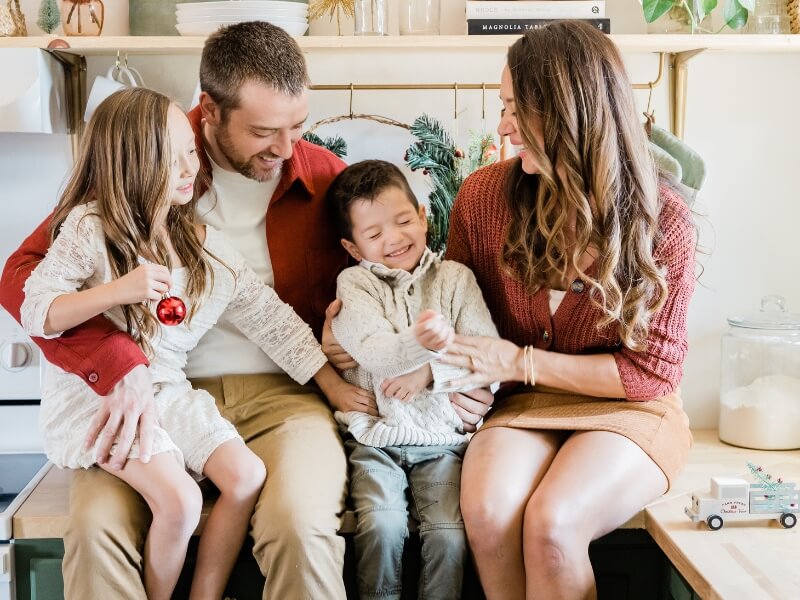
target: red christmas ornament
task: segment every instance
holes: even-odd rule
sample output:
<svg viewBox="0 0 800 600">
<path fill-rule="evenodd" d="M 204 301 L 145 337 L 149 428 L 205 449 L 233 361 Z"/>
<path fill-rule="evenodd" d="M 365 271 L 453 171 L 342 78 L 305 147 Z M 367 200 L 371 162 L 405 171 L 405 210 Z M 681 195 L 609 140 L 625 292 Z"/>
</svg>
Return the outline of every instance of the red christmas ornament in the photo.
<svg viewBox="0 0 800 600">
<path fill-rule="evenodd" d="M 456 158 L 464 158 L 465 155 L 463 150 L 460 148 L 456 148 L 455 152 L 454 153 Z"/>
<path fill-rule="evenodd" d="M 492 143 L 485 150 L 483 154 L 483 156 L 484 160 L 485 160 L 496 154 L 497 150 L 496 144 Z"/>
<path fill-rule="evenodd" d="M 159 321 L 166 326 L 177 326 L 186 318 L 186 305 L 179 297 L 166 295 L 158 304 L 156 308 L 156 314 Z"/>
</svg>

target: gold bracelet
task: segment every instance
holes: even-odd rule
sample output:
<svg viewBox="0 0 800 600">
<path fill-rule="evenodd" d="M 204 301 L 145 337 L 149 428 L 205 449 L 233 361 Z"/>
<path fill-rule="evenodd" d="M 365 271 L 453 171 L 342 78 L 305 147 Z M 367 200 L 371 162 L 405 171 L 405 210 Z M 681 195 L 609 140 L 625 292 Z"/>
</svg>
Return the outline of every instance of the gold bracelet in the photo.
<svg viewBox="0 0 800 600">
<path fill-rule="evenodd" d="M 523 347 L 523 367 L 524 371 L 523 384 L 527 386 L 528 378 L 528 347 L 527 345 Z"/>
<path fill-rule="evenodd" d="M 529 367 L 525 371 L 530 370 L 530 386 L 535 386 L 535 381 L 534 370 L 535 366 L 534 355 L 534 347 L 529 345 L 529 352 L 527 355 L 529 362 Z"/>
</svg>

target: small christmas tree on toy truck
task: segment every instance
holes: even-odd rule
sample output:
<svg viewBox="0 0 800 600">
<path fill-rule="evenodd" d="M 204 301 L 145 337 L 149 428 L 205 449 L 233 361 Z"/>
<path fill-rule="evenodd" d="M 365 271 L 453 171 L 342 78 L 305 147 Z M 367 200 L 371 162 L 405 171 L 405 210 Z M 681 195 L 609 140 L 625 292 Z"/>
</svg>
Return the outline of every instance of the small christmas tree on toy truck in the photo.
<svg viewBox="0 0 800 600">
<path fill-rule="evenodd" d="M 776 519 L 784 528 L 791 528 L 796 525 L 799 511 L 799 495 L 794 483 L 785 482 L 780 478 L 774 479 L 760 467 L 748 462 L 747 466 L 757 483 L 751 483 L 741 478 L 711 477 L 710 492 L 701 494 L 692 494 L 691 505 L 684 510 L 686 514 L 694 523 L 704 519 L 710 529 L 715 531 L 720 529 L 726 520 Z"/>
</svg>

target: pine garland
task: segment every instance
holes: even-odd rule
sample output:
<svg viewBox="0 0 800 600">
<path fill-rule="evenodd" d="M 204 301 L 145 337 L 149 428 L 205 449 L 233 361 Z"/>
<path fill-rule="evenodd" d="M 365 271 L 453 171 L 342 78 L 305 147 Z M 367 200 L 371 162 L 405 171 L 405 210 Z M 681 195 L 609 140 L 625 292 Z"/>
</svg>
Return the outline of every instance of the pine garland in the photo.
<svg viewBox="0 0 800 600">
<path fill-rule="evenodd" d="M 342 137 L 337 135 L 332 137 L 323 138 L 312 132 L 308 131 L 303 134 L 302 138 L 311 143 L 325 148 L 329 150 L 339 158 L 344 158 L 347 154 L 347 146 L 346 142 Z"/>
<path fill-rule="evenodd" d="M 410 131 L 418 140 L 406 151 L 405 160 L 407 165 L 413 172 L 422 168 L 423 174 L 431 176 L 432 190 L 429 196 L 430 213 L 429 218 L 429 246 L 435 252 L 441 252 L 445 250 L 449 231 L 450 215 L 455 197 L 465 178 L 476 169 L 494 162 L 497 157 L 497 150 L 491 134 L 474 135 L 466 157 L 461 149 L 456 147 L 452 139 L 439 122 L 426 115 L 422 115 L 413 122 Z"/>
</svg>

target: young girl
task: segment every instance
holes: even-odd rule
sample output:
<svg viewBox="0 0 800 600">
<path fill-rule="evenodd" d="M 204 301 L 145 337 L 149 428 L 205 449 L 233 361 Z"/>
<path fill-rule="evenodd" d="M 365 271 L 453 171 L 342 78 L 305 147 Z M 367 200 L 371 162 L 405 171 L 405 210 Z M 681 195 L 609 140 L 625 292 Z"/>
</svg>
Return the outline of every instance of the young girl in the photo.
<svg viewBox="0 0 800 600">
<path fill-rule="evenodd" d="M 196 224 L 193 186 L 199 167 L 193 132 L 184 113 L 161 94 L 142 88 L 116 92 L 100 105 L 90 121 L 81 155 L 52 218 L 52 247 L 26 283 L 21 322 L 31 336 L 55 337 L 101 313 L 131 334 L 149 355 L 157 418 L 152 461 L 139 460 L 139 445 L 135 443 L 122 470 L 112 470 L 107 463 L 97 465 L 128 483 L 143 496 L 154 515 L 144 547 L 144 583 L 149 599 L 169 599 L 182 568 L 189 539 L 198 524 L 202 503 L 200 490 L 189 474 L 208 477 L 221 493 L 207 520 L 199 547 L 191 598 L 220 598 L 245 536 L 249 520 L 266 476 L 263 462 L 247 448 L 233 426 L 220 415 L 210 394 L 192 389 L 183 372 L 188 352 L 223 312 L 297 382 L 303 383 L 329 366 L 309 327 L 256 276 L 216 230 Z M 47 456 L 59 467 L 88 468 L 96 464 L 97 443 L 89 449 L 82 444 L 101 399 L 78 377 L 49 364 L 43 382 L 40 424 Z M 183 299 L 188 309 L 185 321 L 176 326 L 163 327 L 154 314 L 155 302 L 168 294 Z"/>
</svg>

